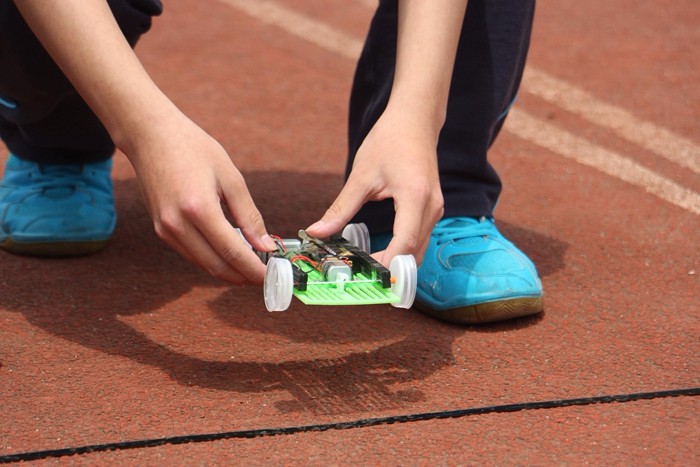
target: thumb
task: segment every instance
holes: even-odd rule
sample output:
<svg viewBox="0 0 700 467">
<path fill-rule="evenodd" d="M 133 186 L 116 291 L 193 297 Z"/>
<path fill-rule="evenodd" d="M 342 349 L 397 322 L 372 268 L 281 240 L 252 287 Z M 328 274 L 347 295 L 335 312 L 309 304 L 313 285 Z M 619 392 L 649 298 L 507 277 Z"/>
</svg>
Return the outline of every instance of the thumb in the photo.
<svg viewBox="0 0 700 467">
<path fill-rule="evenodd" d="M 321 219 L 307 228 L 306 232 L 315 237 L 327 237 L 342 230 L 345 226 L 364 204 L 366 200 L 366 190 L 349 180 L 334 202 L 327 210 Z"/>
</svg>

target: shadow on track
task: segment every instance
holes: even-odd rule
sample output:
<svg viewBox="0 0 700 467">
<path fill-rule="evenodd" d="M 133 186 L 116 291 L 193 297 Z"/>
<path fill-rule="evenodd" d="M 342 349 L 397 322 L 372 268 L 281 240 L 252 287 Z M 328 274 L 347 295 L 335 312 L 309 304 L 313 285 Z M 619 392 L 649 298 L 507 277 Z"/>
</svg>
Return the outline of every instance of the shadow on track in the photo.
<svg viewBox="0 0 700 467">
<path fill-rule="evenodd" d="M 443 324 L 412 311 L 399 311 L 389 306 L 356 307 L 323 311 L 295 303 L 287 313 L 270 314 L 265 311 L 260 287 L 230 288 L 182 260 L 157 239 L 139 196 L 135 179 L 115 183 L 120 223 L 112 243 L 105 252 L 88 258 L 47 260 L 1 255 L 4 288 L 12 293 L 2 294 L 0 307 L 23 314 L 29 323 L 55 336 L 110 355 L 123 357 L 158 368 L 182 385 L 242 393 L 286 391 L 290 398 L 276 403 L 281 413 L 304 411 L 320 414 L 335 414 L 371 410 L 395 409 L 426 399 L 419 382 L 453 363 L 452 345 L 455 339 L 475 328 Z M 196 357 L 158 342 L 129 324 L 131 318 L 167 307 L 195 288 L 221 288 L 222 292 L 205 307 L 188 311 L 216 317 L 219 331 L 230 336 L 240 332 L 255 336 L 253 344 L 262 346 L 274 342 L 297 345 L 297 357 L 275 360 L 268 351 L 266 357 L 222 361 L 216 356 L 205 358 L 196 329 L 181 329 L 198 352 Z M 319 218 L 343 182 L 339 175 L 268 172 L 246 173 L 246 179 L 271 232 L 287 235 Z M 549 275 L 562 268 L 566 244 L 513 225 L 501 223 L 503 229 L 543 267 L 542 275 Z M 517 329 L 538 323 L 539 317 L 498 324 L 499 329 Z M 231 341 L 213 343 L 220 348 Z"/>
</svg>

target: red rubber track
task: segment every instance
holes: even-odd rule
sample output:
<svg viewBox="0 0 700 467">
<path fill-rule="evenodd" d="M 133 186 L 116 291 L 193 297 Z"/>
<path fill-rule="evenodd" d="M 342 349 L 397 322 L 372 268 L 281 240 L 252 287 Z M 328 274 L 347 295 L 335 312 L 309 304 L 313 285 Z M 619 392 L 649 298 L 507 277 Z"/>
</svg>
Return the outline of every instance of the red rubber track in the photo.
<svg viewBox="0 0 700 467">
<path fill-rule="evenodd" d="M 437 322 L 412 310 L 400 311 L 389 306 L 318 308 L 294 301 L 287 313 L 267 314 L 260 287 L 231 288 L 185 262 L 156 238 L 127 159 L 118 153 L 114 169 L 119 225 L 108 250 L 89 258 L 50 261 L 0 254 L 0 460 L 43 458 L 82 464 L 469 464 L 700 464 L 700 398 L 700 312 L 700 213 L 693 211 L 700 187 L 700 175 L 692 169 L 700 142 L 700 62 L 695 45 L 700 41 L 700 3 L 693 1 L 561 1 L 539 3 L 529 65 L 534 72 L 491 155 L 506 185 L 496 216 L 500 226 L 538 265 L 546 290 L 546 311 L 542 316 L 493 325 L 460 327 Z M 172 1 L 136 50 L 157 82 L 187 114 L 223 143 L 241 169 L 270 231 L 287 236 L 318 218 L 340 189 L 344 164 L 347 97 L 354 67 L 351 58 L 282 27 L 264 23 L 226 0 Z M 364 0 L 276 0 L 271 3 L 360 41 L 372 12 Z M 573 97 L 579 91 L 634 119 L 591 119 L 598 108 L 588 100 L 576 111 Z M 569 86 L 554 100 L 536 90 L 543 74 Z M 600 167 L 575 160 L 591 148 L 604 156 Z M 632 120 L 640 132 L 630 135 L 619 129 Z M 589 403 L 573 406 L 560 401 L 590 399 Z M 627 160 L 612 173 L 608 161 Z M 640 166 L 653 175 L 635 179 Z M 458 411 L 459 417 L 425 416 Z M 502 411 L 512 405 L 525 405 L 521 411 Z"/>
</svg>

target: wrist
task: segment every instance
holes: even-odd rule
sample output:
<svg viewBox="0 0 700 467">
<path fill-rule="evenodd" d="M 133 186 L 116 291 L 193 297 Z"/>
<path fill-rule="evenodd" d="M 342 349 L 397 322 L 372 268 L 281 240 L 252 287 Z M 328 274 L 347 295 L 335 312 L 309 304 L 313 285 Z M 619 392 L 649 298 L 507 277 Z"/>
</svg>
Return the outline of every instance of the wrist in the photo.
<svg viewBox="0 0 700 467">
<path fill-rule="evenodd" d="M 123 101 L 121 107 L 104 123 L 116 146 L 134 163 L 139 154 L 148 152 L 145 148 L 158 144 L 158 139 L 162 137 L 164 129 L 174 126 L 177 121 L 183 117 L 181 113 L 168 98 L 157 89 L 148 97 L 143 96 L 139 97 L 131 96 Z"/>
<path fill-rule="evenodd" d="M 388 105 L 384 113 L 390 116 L 400 119 L 404 128 L 409 129 L 415 134 L 431 139 L 436 145 L 441 130 L 444 124 L 446 117 L 446 105 L 438 101 L 432 96 L 421 96 L 417 94 L 410 95 L 404 95 L 392 92 Z"/>
</svg>

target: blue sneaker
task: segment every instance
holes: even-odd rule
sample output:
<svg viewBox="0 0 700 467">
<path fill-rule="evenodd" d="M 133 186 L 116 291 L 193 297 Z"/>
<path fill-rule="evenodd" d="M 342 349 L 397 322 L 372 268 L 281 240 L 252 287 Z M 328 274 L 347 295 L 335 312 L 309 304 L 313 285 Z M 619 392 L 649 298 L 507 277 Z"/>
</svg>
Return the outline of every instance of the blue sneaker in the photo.
<svg viewBox="0 0 700 467">
<path fill-rule="evenodd" d="M 91 254 L 103 249 L 113 233 L 116 223 L 116 216 L 110 172 L 111 161 L 81 165 L 75 164 L 39 164 L 23 160 L 11 154 L 7 161 L 4 176 L 0 185 L 0 248 L 13 253 L 36 256 L 75 256 Z"/>
<path fill-rule="evenodd" d="M 526 255 L 500 234 L 491 218 L 442 218 L 432 231 L 430 243 L 418 272 L 418 281 L 415 307 L 426 314 L 441 320 L 456 323 L 478 323 L 498 321 L 541 313 L 543 309 L 543 296 L 542 285 L 534 265 Z M 372 247 L 377 251 L 386 247 L 390 236 L 378 235 L 371 238 Z"/>
</svg>

